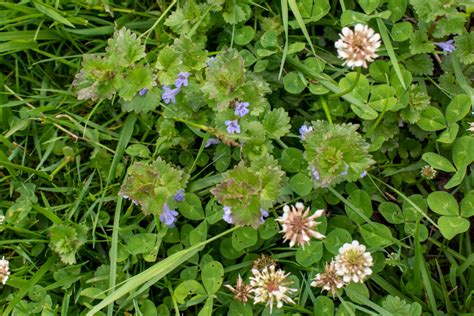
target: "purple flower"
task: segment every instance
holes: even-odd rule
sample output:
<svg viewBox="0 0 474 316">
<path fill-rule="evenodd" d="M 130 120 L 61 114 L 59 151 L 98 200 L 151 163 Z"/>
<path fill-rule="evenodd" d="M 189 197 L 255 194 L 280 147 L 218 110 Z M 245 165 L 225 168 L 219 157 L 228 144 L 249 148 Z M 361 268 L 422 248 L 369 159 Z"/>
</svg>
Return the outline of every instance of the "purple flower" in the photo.
<svg viewBox="0 0 474 316">
<path fill-rule="evenodd" d="M 235 133 L 240 134 L 241 130 L 240 131 L 240 127 L 238 123 L 238 122 L 237 118 L 236 120 L 229 120 L 225 121 L 225 125 L 228 127 L 226 129 L 229 134 L 231 134 Z"/>
<path fill-rule="evenodd" d="M 215 138 L 209 138 L 206 143 L 205 146 L 205 148 L 207 148 L 211 146 L 211 145 L 215 145 L 220 143 L 221 142 L 217 139 Z"/>
<path fill-rule="evenodd" d="M 175 96 L 179 93 L 180 89 L 178 88 L 172 89 L 168 86 L 164 86 L 163 89 L 162 98 L 165 103 L 168 104 L 169 104 L 171 100 L 172 103 L 176 103 L 176 101 Z"/>
<path fill-rule="evenodd" d="M 186 72 L 180 72 L 178 75 L 178 77 L 175 82 L 176 87 L 179 88 L 182 86 L 187 86 L 188 84 L 188 79 L 187 79 L 190 75 L 190 73 Z"/>
<path fill-rule="evenodd" d="M 174 198 L 177 202 L 181 202 L 183 201 L 185 196 L 184 194 L 184 190 L 180 189 L 180 191 L 179 189 L 175 195 L 174 194 Z"/>
<path fill-rule="evenodd" d="M 259 224 L 263 224 L 265 222 L 265 218 L 269 216 L 269 214 L 265 209 L 261 208 L 260 207 L 261 216 L 259 220 Z"/>
<path fill-rule="evenodd" d="M 216 57 L 212 56 L 214 57 L 209 57 L 206 63 L 207 67 L 213 66 L 212 65 L 213 63 L 216 59 Z"/>
<path fill-rule="evenodd" d="M 368 173 L 364 170 L 360 175 L 361 178 L 365 177 L 367 174 Z"/>
<path fill-rule="evenodd" d="M 250 112 L 248 108 L 249 107 L 249 103 L 247 102 L 237 102 L 236 104 L 235 111 L 235 115 L 242 117 L 249 113 Z"/>
<path fill-rule="evenodd" d="M 443 52 L 450 53 L 454 51 L 455 50 L 454 41 L 455 40 L 451 39 L 445 42 L 441 42 L 437 43 L 434 44 L 441 48 Z"/>
<path fill-rule="evenodd" d="M 223 207 L 224 213 L 223 220 L 228 223 L 231 224 L 232 224 L 233 220 L 232 222 L 231 209 L 231 208 L 227 206 L 225 206 Z"/>
<path fill-rule="evenodd" d="M 319 173 L 315 167 L 313 165 L 312 167 L 312 173 L 314 178 L 319 181 L 320 179 Z"/>
<path fill-rule="evenodd" d="M 347 175 L 348 173 L 348 169 L 349 167 L 346 163 L 346 167 L 344 171 L 340 172 L 340 175 L 343 176 Z"/>
<path fill-rule="evenodd" d="M 159 218 L 161 222 L 168 226 L 169 227 L 174 227 L 174 222 L 176 221 L 176 217 L 178 214 L 179 213 L 174 210 L 171 210 L 167 204 L 164 204 L 162 211 L 162 213 Z"/>
<path fill-rule="evenodd" d="M 309 127 L 305 124 L 301 126 L 299 130 L 300 137 L 303 141 L 305 138 L 306 134 L 307 134 L 313 131 L 313 129 L 310 125 Z"/>
<path fill-rule="evenodd" d="M 144 89 L 139 90 L 138 94 L 141 96 L 145 96 L 148 91 L 148 89 L 146 88 L 142 88 Z"/>
</svg>

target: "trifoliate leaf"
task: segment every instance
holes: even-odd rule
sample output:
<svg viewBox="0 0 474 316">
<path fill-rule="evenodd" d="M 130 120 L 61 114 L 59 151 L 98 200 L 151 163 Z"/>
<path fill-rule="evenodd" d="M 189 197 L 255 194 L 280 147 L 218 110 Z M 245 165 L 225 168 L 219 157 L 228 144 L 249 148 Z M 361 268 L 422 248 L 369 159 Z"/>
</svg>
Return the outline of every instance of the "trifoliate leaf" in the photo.
<svg viewBox="0 0 474 316">
<path fill-rule="evenodd" d="M 146 214 L 160 215 L 163 207 L 180 189 L 184 189 L 188 178 L 187 174 L 167 163 L 160 158 L 155 161 L 150 163 L 136 162 L 128 168 L 127 175 L 122 186 L 119 194 L 123 197 L 131 200 L 136 204 L 140 205 L 142 210 Z"/>
<path fill-rule="evenodd" d="M 474 63 L 474 32 L 469 32 L 462 35 L 455 37 L 456 54 L 461 61 L 463 63 L 467 65 L 470 64 Z"/>
<path fill-rule="evenodd" d="M 263 120 L 263 125 L 266 131 L 270 138 L 278 139 L 285 135 L 289 132 L 291 127 L 289 123 L 290 123 L 290 119 L 287 112 L 282 108 L 278 108 L 271 111 L 267 112 Z"/>
</svg>

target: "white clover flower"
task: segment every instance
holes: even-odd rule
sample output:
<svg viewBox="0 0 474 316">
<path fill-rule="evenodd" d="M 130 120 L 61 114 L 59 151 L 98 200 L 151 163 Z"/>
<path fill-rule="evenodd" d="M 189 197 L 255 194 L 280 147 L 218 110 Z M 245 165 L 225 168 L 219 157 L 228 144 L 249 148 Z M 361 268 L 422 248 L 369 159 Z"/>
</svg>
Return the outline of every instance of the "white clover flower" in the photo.
<svg viewBox="0 0 474 316">
<path fill-rule="evenodd" d="M 420 173 L 421 176 L 426 179 L 431 180 L 437 177 L 437 171 L 429 165 L 425 165 L 425 166 L 421 168 Z"/>
<path fill-rule="evenodd" d="M 371 268 L 373 264 L 373 259 L 370 253 L 366 251 L 366 247 L 357 241 L 353 241 L 352 243 L 346 243 L 339 249 L 339 253 L 335 259 L 335 265 L 336 273 L 342 277 L 344 282 L 347 283 L 351 282 L 362 283 L 364 279 L 372 274 Z"/>
<path fill-rule="evenodd" d="M 251 291 L 254 295 L 254 304 L 261 303 L 265 303 L 270 309 L 270 314 L 272 311 L 273 305 L 276 304 L 277 308 L 281 308 L 285 302 L 286 303 L 296 304 L 288 295 L 298 290 L 287 286 L 292 282 L 287 279 L 289 273 L 285 275 L 285 272 L 280 269 L 276 271 L 274 265 L 266 267 L 261 270 L 253 269 L 252 270 L 253 277 L 250 277 L 250 286 L 253 286 Z"/>
<path fill-rule="evenodd" d="M 473 132 L 474 134 L 474 122 L 472 122 L 471 121 L 470 126 L 467 130 L 468 131 Z"/>
<path fill-rule="evenodd" d="M 246 303 L 248 300 L 250 296 L 250 292 L 252 288 L 251 286 L 246 284 L 242 279 L 240 275 L 239 274 L 236 284 L 235 288 L 230 285 L 223 285 L 227 288 L 234 294 L 234 299 L 241 302 Z"/>
<path fill-rule="evenodd" d="M 315 219 L 323 215 L 324 210 L 317 210 L 312 216 L 308 216 L 310 209 L 309 207 L 305 209 L 304 204 L 299 202 L 294 206 L 285 205 L 283 209 L 284 214 L 276 220 L 282 225 L 282 233 L 284 233 L 284 241 L 290 240 L 290 248 L 297 244 L 303 247 L 309 242 L 312 237 L 319 239 L 325 238 L 325 236 L 317 231 L 313 230 L 321 222 L 316 222 Z"/>
<path fill-rule="evenodd" d="M 339 34 L 340 38 L 335 44 L 339 57 L 345 60 L 343 64 L 351 68 L 358 67 L 362 67 L 367 68 L 367 63 L 372 61 L 379 56 L 376 53 L 381 44 L 380 39 L 380 35 L 366 25 L 356 24 L 353 31 L 347 27 L 344 27 L 341 34 Z"/>
<path fill-rule="evenodd" d="M 8 279 L 10 274 L 9 267 L 9 261 L 4 259 L 4 257 L 2 257 L 2 258 L 0 261 L 0 282 L 4 285 L 5 285 Z"/>
<path fill-rule="evenodd" d="M 341 277 L 336 272 L 335 267 L 335 263 L 336 262 L 332 261 L 328 264 L 327 262 L 326 264 L 324 273 L 318 273 L 314 278 L 311 286 L 315 287 L 319 287 L 326 291 L 330 291 L 334 297 L 338 289 L 342 288 L 345 284 Z"/>
</svg>

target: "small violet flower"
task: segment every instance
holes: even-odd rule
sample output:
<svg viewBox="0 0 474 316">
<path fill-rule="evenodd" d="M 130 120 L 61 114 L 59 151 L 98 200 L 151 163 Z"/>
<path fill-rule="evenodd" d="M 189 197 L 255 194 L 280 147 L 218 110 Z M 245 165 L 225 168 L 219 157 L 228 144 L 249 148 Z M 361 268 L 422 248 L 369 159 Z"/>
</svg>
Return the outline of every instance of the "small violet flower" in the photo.
<svg viewBox="0 0 474 316">
<path fill-rule="evenodd" d="M 206 63 L 207 67 L 213 66 L 212 65 L 213 63 L 216 59 L 216 57 L 212 56 L 213 57 L 209 57 Z"/>
<path fill-rule="evenodd" d="M 176 221 L 176 217 L 178 214 L 179 213 L 174 210 L 171 210 L 169 206 L 166 204 L 164 204 L 162 211 L 162 213 L 159 218 L 161 222 L 168 226 L 169 227 L 174 227 L 174 222 Z"/>
<path fill-rule="evenodd" d="M 181 202 L 183 201 L 185 196 L 184 194 L 184 190 L 180 189 L 180 191 L 179 189 L 175 195 L 174 194 L 174 198 L 177 202 Z"/>
<path fill-rule="evenodd" d="M 361 178 L 365 177 L 367 174 L 368 173 L 364 170 L 360 175 Z"/>
<path fill-rule="evenodd" d="M 442 49 L 443 52 L 450 53 L 454 51 L 455 50 L 454 41 L 455 40 L 451 39 L 449 41 L 436 43 L 434 44 L 438 46 L 438 47 Z"/>
<path fill-rule="evenodd" d="M 175 98 L 178 93 L 179 93 L 180 89 L 178 88 L 172 89 L 168 86 L 164 86 L 163 89 L 162 98 L 165 103 L 168 104 L 171 102 L 174 103 L 176 103 L 176 99 Z"/>
<path fill-rule="evenodd" d="M 144 89 L 139 90 L 138 94 L 141 96 L 145 96 L 147 94 L 148 90 L 147 88 L 142 88 Z"/>
<path fill-rule="evenodd" d="M 205 146 L 205 148 L 207 148 L 211 146 L 211 145 L 215 145 L 220 143 L 221 142 L 217 139 L 215 138 L 209 138 L 206 143 Z"/>
<path fill-rule="evenodd" d="M 312 172 L 313 176 L 315 179 L 316 180 L 320 180 L 319 172 L 317 170 L 313 165 L 312 168 Z"/>
<path fill-rule="evenodd" d="M 237 102 L 236 104 L 235 111 L 235 115 L 242 117 L 249 113 L 250 112 L 248 108 L 249 107 L 249 103 L 247 102 Z"/>
<path fill-rule="evenodd" d="M 265 218 L 269 216 L 269 214 L 265 209 L 261 208 L 260 207 L 261 216 L 259 220 L 259 224 L 263 224 L 265 222 Z"/>
<path fill-rule="evenodd" d="M 229 134 L 231 134 L 235 133 L 240 134 L 241 130 L 240 131 L 240 127 L 238 123 L 238 120 L 228 120 L 224 122 L 227 127 L 226 129 Z"/>
<path fill-rule="evenodd" d="M 306 134 L 307 134 L 313 131 L 313 127 L 309 126 L 309 127 L 306 125 L 302 125 L 299 130 L 300 137 L 303 141 L 305 138 Z"/>
<path fill-rule="evenodd" d="M 346 163 L 346 167 L 344 171 L 340 172 L 340 175 L 343 176 L 347 175 L 348 173 L 348 169 L 349 167 Z"/>
<path fill-rule="evenodd" d="M 223 220 L 228 223 L 231 224 L 232 224 L 233 220 L 232 222 L 231 209 L 231 208 L 227 206 L 225 206 L 223 207 L 224 213 Z"/>
<path fill-rule="evenodd" d="M 188 72 L 180 72 L 178 75 L 178 77 L 175 82 L 175 84 L 177 88 L 181 88 L 181 86 L 187 86 L 188 84 L 188 78 L 190 75 L 190 73 Z"/>
</svg>

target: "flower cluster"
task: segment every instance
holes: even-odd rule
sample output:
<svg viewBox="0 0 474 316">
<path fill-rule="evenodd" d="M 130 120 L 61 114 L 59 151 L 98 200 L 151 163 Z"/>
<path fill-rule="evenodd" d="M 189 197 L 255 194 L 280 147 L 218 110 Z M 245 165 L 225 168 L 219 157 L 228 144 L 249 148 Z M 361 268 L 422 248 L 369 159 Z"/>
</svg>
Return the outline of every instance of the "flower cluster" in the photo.
<svg viewBox="0 0 474 316">
<path fill-rule="evenodd" d="M 346 243 L 339 249 L 338 254 L 333 261 L 326 265 L 324 273 L 318 273 L 314 278 L 310 286 L 319 287 L 327 291 L 331 291 L 333 297 L 337 291 L 345 285 L 352 282 L 358 283 L 362 283 L 366 278 L 372 274 L 373 259 L 370 253 L 366 251 L 366 247 L 357 241 L 353 241 L 352 243 Z"/>
<path fill-rule="evenodd" d="M 181 87 L 184 86 L 186 87 L 188 84 L 188 78 L 191 74 L 187 72 L 179 72 L 178 77 L 175 81 L 175 88 L 173 89 L 172 90 L 170 86 L 163 86 L 162 100 L 167 104 L 171 103 L 176 103 L 176 96 L 180 91 Z"/>
<path fill-rule="evenodd" d="M 296 203 L 296 205 L 290 207 L 286 204 L 283 209 L 284 213 L 280 218 L 276 219 L 282 226 L 282 233 L 284 233 L 284 241 L 290 240 L 290 248 L 297 244 L 303 247 L 310 242 L 311 238 L 322 239 L 326 237 L 313 229 L 321 223 L 314 220 L 323 216 L 324 210 L 318 210 L 310 216 L 308 216 L 310 209 L 309 207 L 305 209 L 303 203 Z"/>
<path fill-rule="evenodd" d="M 352 68 L 357 67 L 362 67 L 367 68 L 367 63 L 372 61 L 379 56 L 376 53 L 381 44 L 380 39 L 380 35 L 366 25 L 356 24 L 353 32 L 349 27 L 344 27 L 341 34 L 339 34 L 340 38 L 335 44 L 339 57 L 345 61 L 342 64 Z"/>
<path fill-rule="evenodd" d="M 2 257 L 2 258 L 0 261 L 0 282 L 4 285 L 5 285 L 8 279 L 10 274 L 9 267 L 9 261 Z"/>
<path fill-rule="evenodd" d="M 164 204 L 163 207 L 161 215 L 159 217 L 160 221 L 169 227 L 174 227 L 174 223 L 178 214 L 178 212 L 177 211 L 173 210 L 166 204 Z"/>
<path fill-rule="evenodd" d="M 282 307 L 284 303 L 296 304 L 289 295 L 290 295 L 298 290 L 288 286 L 292 283 L 288 279 L 289 274 L 280 269 L 276 270 L 275 266 L 272 265 L 264 268 L 262 270 L 252 269 L 253 276 L 250 279 L 250 286 L 253 288 L 249 291 L 254 294 L 254 304 L 265 303 L 270 309 L 271 314 L 274 304 L 278 308 Z"/>
<path fill-rule="evenodd" d="M 429 165 L 426 165 L 420 169 L 420 174 L 424 179 L 433 180 L 437 175 L 437 171 Z"/>
<path fill-rule="evenodd" d="M 234 113 L 238 118 L 237 118 L 233 120 L 227 120 L 224 122 L 227 127 L 226 130 L 229 134 L 231 134 L 235 133 L 240 134 L 241 131 L 238 119 L 239 118 L 243 117 L 249 113 L 250 111 L 248 107 L 249 107 L 249 103 L 247 102 L 236 102 L 234 103 L 235 107 Z"/>
</svg>

